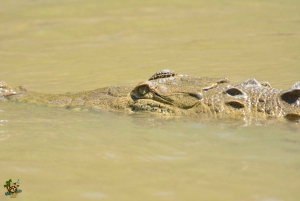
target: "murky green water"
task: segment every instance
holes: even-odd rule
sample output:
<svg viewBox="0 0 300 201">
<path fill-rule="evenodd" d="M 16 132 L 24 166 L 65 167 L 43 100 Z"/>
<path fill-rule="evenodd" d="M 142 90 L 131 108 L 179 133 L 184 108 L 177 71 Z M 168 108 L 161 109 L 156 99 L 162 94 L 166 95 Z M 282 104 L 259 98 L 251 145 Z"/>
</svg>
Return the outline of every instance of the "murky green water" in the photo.
<svg viewBox="0 0 300 201">
<path fill-rule="evenodd" d="M 20 179 L 22 192 L 17 199 L 28 200 L 184 200 L 284 201 L 300 200 L 300 124 L 285 123 L 269 126 L 242 126 L 238 123 L 214 121 L 207 123 L 185 118 L 165 119 L 147 115 L 131 115 L 103 112 L 77 112 L 61 109 L 47 108 L 31 105 L 1 102 L 0 107 L 0 184 L 10 179 Z M 268 80 L 274 87 L 287 88 L 300 79 L 300 2 L 296 0 L 252 1 L 137 1 L 121 0 L 107 1 L 1 0 L 0 8 L 0 79 L 14 86 L 23 85 L 34 91 L 54 93 L 88 90 L 111 85 L 134 84 L 145 80 L 158 70 L 168 68 L 180 73 L 202 76 L 227 77 L 232 81 L 242 81 L 253 76 L 260 81 Z M 4 187 L 0 200 L 11 199 L 4 196 Z"/>
</svg>

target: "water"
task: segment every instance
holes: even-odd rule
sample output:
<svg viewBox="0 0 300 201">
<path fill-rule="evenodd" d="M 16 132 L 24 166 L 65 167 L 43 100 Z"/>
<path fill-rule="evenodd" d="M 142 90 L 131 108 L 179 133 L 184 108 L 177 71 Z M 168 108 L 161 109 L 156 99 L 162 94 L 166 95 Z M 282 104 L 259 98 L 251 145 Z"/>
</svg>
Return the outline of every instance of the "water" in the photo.
<svg viewBox="0 0 300 201">
<path fill-rule="evenodd" d="M 276 125 L 244 126 L 236 122 L 211 121 L 207 122 L 185 118 L 159 118 L 149 115 L 129 115 L 121 113 L 97 112 L 80 112 L 5 102 L 0 103 L 0 182 L 20 179 L 22 192 L 17 199 L 30 200 L 191 200 L 281 201 L 300 199 L 300 129 L 298 124 L 282 122 Z M 100 87 L 124 84 L 136 84 L 147 79 L 158 70 L 168 68 L 180 73 L 202 76 L 227 77 L 232 81 L 242 81 L 252 76 L 261 81 L 267 80 L 275 87 L 286 89 L 300 79 L 300 34 L 299 17 L 300 3 L 296 1 L 200 1 L 106 1 L 21 1 L 2 0 L 0 8 L 0 78 L 13 86 L 24 85 L 31 90 L 50 93 L 60 93 L 93 89 Z M 3 189 L 1 200 L 5 198 Z"/>
</svg>

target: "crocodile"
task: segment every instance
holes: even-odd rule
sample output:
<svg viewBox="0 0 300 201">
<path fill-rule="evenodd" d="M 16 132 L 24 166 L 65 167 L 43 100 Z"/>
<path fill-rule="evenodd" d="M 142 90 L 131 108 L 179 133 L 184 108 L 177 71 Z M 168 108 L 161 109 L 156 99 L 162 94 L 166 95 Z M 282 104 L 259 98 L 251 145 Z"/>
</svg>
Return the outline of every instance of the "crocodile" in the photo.
<svg viewBox="0 0 300 201">
<path fill-rule="evenodd" d="M 147 80 L 135 85 L 113 86 L 75 93 L 57 94 L 49 94 L 34 92 L 30 91 L 23 87 L 12 88 L 4 82 L 0 82 L 0 98 L 18 102 L 23 102 L 46 106 L 72 109 L 80 108 L 102 110 L 124 111 L 131 113 L 147 112 L 167 116 L 187 116 L 199 118 L 241 119 L 247 122 L 252 122 L 270 119 L 286 119 L 292 121 L 300 122 L 300 82 L 295 83 L 292 87 L 287 90 L 275 89 L 267 82 L 259 82 L 255 79 L 251 78 L 239 83 L 232 83 L 226 78 L 195 77 L 183 74 L 178 74 L 166 69 L 157 72 Z"/>
</svg>

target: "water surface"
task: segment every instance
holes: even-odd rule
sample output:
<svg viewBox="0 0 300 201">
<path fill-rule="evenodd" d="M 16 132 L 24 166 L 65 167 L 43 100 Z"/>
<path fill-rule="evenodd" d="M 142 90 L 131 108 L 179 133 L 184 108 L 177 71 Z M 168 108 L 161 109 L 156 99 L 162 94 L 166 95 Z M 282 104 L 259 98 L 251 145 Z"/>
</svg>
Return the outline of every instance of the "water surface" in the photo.
<svg viewBox="0 0 300 201">
<path fill-rule="evenodd" d="M 1 101 L 0 106 L 0 182 L 5 183 L 7 179 L 20 180 L 22 192 L 17 199 L 30 200 L 185 200 L 281 201 L 300 199 L 300 125 L 282 121 L 276 125 L 255 125 L 245 126 L 239 122 L 217 121 L 206 122 L 185 118 L 160 118 L 149 115 L 132 115 L 102 111 L 82 112 L 5 102 Z M 227 77 L 234 83 L 253 77 L 260 81 L 269 81 L 273 87 L 287 89 L 300 79 L 300 2 L 295 0 L 255 1 L 167 1 L 84 1 L 26 0 L 22 1 L 2 0 L 0 8 L 0 78 L 13 86 L 23 85 L 32 90 L 50 93 L 60 93 L 87 90 L 108 86 L 126 84 L 136 84 L 147 79 L 158 70 L 168 68 L 180 73 L 202 76 Z M 3 189 L 1 200 L 5 198 Z"/>
</svg>

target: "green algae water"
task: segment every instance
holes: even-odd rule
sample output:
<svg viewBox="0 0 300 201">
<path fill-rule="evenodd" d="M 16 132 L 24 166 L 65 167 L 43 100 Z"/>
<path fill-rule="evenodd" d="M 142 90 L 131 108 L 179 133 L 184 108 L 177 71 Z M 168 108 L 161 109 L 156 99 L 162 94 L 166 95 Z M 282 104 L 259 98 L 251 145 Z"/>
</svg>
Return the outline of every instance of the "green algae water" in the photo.
<svg viewBox="0 0 300 201">
<path fill-rule="evenodd" d="M 19 179 L 22 191 L 15 199 L 26 200 L 125 200 L 131 201 L 148 200 L 179 200 L 286 201 L 300 200 L 300 125 L 288 122 L 282 122 L 275 125 L 244 125 L 239 122 L 213 120 L 209 122 L 186 118 L 160 118 L 149 115 L 132 115 L 99 111 L 89 112 L 50 108 L 0 101 L 0 182 Z M 268 81 L 273 87 L 285 89 L 300 80 L 300 2 L 295 0 L 253 1 L 200 1 L 188 0 L 144 1 L 114 0 L 110 1 L 56 0 L 1 0 L 0 8 L 0 78 L 13 86 L 22 85 L 33 91 L 52 93 L 61 93 L 88 90 L 108 86 L 127 84 L 136 84 L 147 79 L 157 71 L 168 67 L 176 72 L 198 76 L 227 77 L 233 83 L 256 77 L 257 81 Z M 10 199 L 2 189 L 0 200 Z"/>
</svg>

